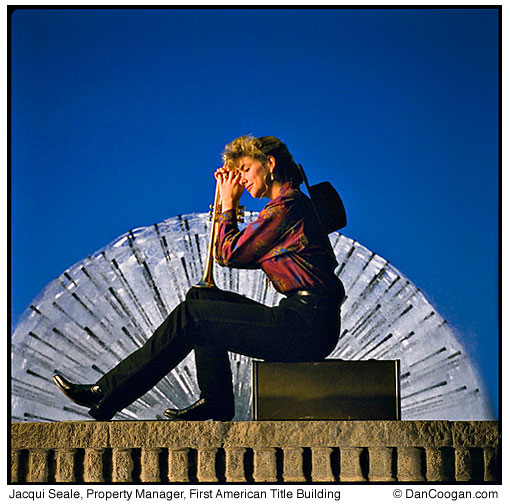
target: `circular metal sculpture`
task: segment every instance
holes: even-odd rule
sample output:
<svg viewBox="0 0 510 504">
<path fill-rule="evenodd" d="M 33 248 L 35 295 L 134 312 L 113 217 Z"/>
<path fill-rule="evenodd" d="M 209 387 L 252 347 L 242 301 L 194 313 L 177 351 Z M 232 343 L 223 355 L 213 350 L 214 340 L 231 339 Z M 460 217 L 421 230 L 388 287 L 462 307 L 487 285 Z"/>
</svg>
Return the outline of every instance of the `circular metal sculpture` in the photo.
<svg viewBox="0 0 510 504">
<path fill-rule="evenodd" d="M 158 224 L 133 230 L 71 267 L 47 286 L 24 313 L 12 336 L 12 421 L 53 421 L 90 419 L 86 409 L 68 401 L 52 383 L 51 376 L 57 370 L 73 382 L 92 383 L 126 356 L 142 345 L 177 304 L 184 299 L 187 289 L 201 279 L 210 223 L 207 214 L 189 214 L 170 218 Z M 355 241 L 339 233 L 331 233 L 330 238 L 339 264 L 336 272 L 345 285 L 347 296 L 342 306 L 342 329 L 338 344 L 329 357 L 337 359 L 401 359 L 402 419 L 479 420 L 492 418 L 491 409 L 480 380 L 463 348 L 447 324 L 412 283 L 387 262 Z M 199 394 L 196 383 L 194 358 L 192 354 L 140 399 L 116 415 L 116 419 L 163 419 L 162 412 L 168 406 L 183 407 L 189 405 Z M 276 305 L 282 296 L 266 283 L 260 270 L 239 270 L 217 267 L 215 273 L 217 287 L 235 291 L 269 305 Z M 251 398 L 251 358 L 230 354 L 236 398 L 236 420 L 250 420 Z M 249 221 L 257 217 L 255 212 L 247 212 L 245 218 Z"/>
</svg>

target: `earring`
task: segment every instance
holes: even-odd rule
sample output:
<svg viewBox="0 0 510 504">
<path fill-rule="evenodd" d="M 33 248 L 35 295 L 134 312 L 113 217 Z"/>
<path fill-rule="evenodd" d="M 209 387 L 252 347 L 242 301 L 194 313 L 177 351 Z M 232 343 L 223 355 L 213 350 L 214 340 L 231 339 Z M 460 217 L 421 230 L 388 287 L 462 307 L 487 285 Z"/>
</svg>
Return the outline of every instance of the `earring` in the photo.
<svg viewBox="0 0 510 504">
<path fill-rule="evenodd" d="M 270 172 L 270 181 L 273 182 L 274 180 L 274 176 L 272 172 Z"/>
</svg>

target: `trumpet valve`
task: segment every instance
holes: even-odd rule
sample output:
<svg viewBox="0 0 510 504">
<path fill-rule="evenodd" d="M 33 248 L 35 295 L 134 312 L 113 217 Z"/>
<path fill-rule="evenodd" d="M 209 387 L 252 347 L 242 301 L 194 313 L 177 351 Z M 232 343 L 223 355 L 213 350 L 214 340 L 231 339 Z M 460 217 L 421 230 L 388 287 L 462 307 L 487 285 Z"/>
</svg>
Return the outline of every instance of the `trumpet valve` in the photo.
<svg viewBox="0 0 510 504">
<path fill-rule="evenodd" d="M 245 208 L 245 206 L 240 206 L 236 208 L 236 217 L 238 222 L 244 222 Z"/>
</svg>

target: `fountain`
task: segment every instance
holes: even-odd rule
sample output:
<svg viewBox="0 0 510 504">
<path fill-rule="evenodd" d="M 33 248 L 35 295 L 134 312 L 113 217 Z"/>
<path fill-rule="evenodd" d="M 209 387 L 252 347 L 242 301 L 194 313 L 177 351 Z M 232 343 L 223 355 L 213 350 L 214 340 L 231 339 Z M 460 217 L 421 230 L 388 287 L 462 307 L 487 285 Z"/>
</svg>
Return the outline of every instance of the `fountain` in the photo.
<svg viewBox="0 0 510 504">
<path fill-rule="evenodd" d="M 188 289 L 201 278 L 207 245 L 209 224 L 208 214 L 188 214 L 170 218 L 152 226 L 135 229 L 121 236 L 105 247 L 74 265 L 46 286 L 24 313 L 12 336 L 11 416 L 14 422 L 79 420 L 90 419 L 86 409 L 68 401 L 50 380 L 56 369 L 74 382 L 91 383 L 141 345 L 179 302 L 183 300 Z M 480 378 L 465 351 L 447 323 L 427 301 L 418 288 L 389 263 L 357 242 L 339 233 L 331 233 L 330 239 L 339 264 L 335 273 L 343 280 L 347 294 L 342 307 L 342 328 L 338 344 L 328 358 L 343 359 L 401 359 L 402 419 L 407 420 L 479 420 L 492 419 L 491 407 Z M 185 407 L 200 394 L 196 386 L 194 357 L 191 353 L 183 362 L 140 399 L 116 415 L 115 419 L 163 419 L 162 411 L 168 406 Z M 268 305 L 276 305 L 282 296 L 264 282 L 264 274 L 258 270 L 239 270 L 216 267 L 215 276 L 218 287 L 235 291 Z M 237 354 L 230 354 L 236 397 L 236 420 L 250 420 L 251 400 L 251 359 Z M 247 212 L 245 218 L 248 222 L 256 218 L 257 212 Z"/>
</svg>

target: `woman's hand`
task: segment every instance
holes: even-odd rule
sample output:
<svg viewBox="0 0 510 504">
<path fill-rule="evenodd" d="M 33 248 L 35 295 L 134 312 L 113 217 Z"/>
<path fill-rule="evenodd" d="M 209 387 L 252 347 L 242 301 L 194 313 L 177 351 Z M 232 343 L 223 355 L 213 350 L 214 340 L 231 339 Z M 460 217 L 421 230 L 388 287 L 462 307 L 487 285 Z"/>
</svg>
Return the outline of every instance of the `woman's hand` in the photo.
<svg viewBox="0 0 510 504">
<path fill-rule="evenodd" d="M 219 167 L 214 174 L 214 175 L 219 185 L 220 196 L 221 200 L 222 212 L 233 209 L 237 207 L 242 194 L 245 188 L 241 184 L 241 174 L 238 170 L 228 171 L 223 167 Z"/>
</svg>

